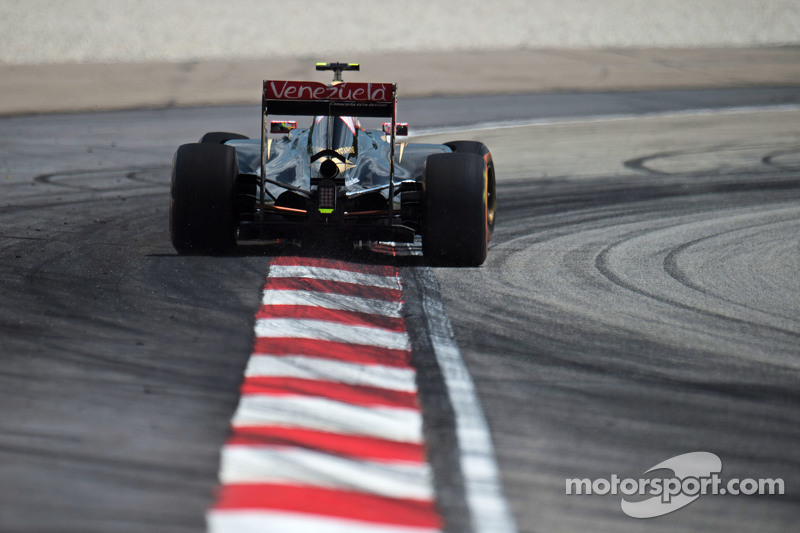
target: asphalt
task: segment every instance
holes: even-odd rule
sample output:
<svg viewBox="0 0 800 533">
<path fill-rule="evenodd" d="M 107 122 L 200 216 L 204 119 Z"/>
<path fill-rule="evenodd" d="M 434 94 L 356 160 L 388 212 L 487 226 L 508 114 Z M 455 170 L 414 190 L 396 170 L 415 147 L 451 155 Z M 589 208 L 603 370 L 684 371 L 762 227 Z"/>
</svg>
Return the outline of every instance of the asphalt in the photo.
<svg viewBox="0 0 800 533">
<path fill-rule="evenodd" d="M 436 271 L 457 338 L 489 417 L 505 488 L 522 531 L 792 531 L 800 514 L 797 492 L 800 407 L 798 354 L 800 286 L 797 282 L 800 161 L 799 110 L 778 109 L 770 111 L 616 119 L 461 132 L 460 137 L 485 141 L 492 148 L 499 176 L 497 229 L 486 265 L 479 269 L 440 269 Z M 784 478 L 785 497 L 706 496 L 673 514 L 645 521 L 628 518 L 620 510 L 621 496 L 565 496 L 565 479 L 636 478 L 665 459 L 695 450 L 719 454 L 724 478 Z M 447 135 L 425 138 L 435 142 Z"/>
</svg>

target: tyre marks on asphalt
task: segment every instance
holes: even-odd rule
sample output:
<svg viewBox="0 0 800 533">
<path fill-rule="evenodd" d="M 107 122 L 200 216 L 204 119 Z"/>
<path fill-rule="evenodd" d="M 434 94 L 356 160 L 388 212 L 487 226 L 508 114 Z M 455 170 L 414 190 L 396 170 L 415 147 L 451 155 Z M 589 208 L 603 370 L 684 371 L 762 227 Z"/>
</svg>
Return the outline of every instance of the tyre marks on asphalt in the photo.
<svg viewBox="0 0 800 533">
<path fill-rule="evenodd" d="M 396 267 L 358 264 L 310 258 L 280 258 L 273 261 L 256 318 L 254 350 L 245 372 L 240 401 L 232 420 L 232 434 L 222 451 L 220 470 L 221 486 L 217 501 L 207 515 L 210 533 L 282 532 L 353 533 L 431 533 L 443 529 L 442 520 L 435 503 L 431 468 L 425 457 L 421 413 L 417 399 L 416 374 L 411 364 L 411 345 L 403 316 L 402 290 Z"/>
</svg>

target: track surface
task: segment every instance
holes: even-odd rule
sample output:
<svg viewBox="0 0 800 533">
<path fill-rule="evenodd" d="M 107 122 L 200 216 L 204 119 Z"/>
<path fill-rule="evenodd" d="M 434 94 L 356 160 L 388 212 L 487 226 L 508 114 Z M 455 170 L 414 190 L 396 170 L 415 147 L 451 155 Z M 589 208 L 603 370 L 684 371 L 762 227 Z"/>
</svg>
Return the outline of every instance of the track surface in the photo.
<svg viewBox="0 0 800 533">
<path fill-rule="evenodd" d="M 461 135 L 486 140 L 498 164 L 499 220 L 489 259 L 482 269 L 436 269 L 448 311 L 492 430 L 504 487 L 521 531 L 791 531 L 800 516 L 800 286 L 797 275 L 800 264 L 800 142 L 797 111 L 706 117 L 658 118 L 471 132 Z M 169 163 L 175 147 L 215 128 L 257 135 L 257 109 L 212 108 L 0 119 L 0 354 L 0 531 L 202 531 L 204 512 L 212 500 L 219 454 L 238 395 L 237 388 L 252 345 L 252 322 L 270 257 L 257 253 L 225 258 L 179 257 L 172 251 L 166 231 Z M 701 449 L 721 456 L 724 477 L 782 477 L 786 482 L 786 497 L 707 496 L 674 514 L 644 522 L 623 515 L 616 496 L 565 496 L 564 478 L 634 477 L 669 457 Z M 577 101 L 588 115 L 690 108 L 709 98 L 732 106 L 797 102 L 798 90 L 777 92 L 689 93 L 519 97 L 480 108 L 470 99 L 406 101 L 401 113 L 419 128 L 475 122 L 573 115 Z M 427 418 L 446 426 L 446 415 L 423 397 Z M 447 458 L 438 458 L 440 473 L 451 474 Z M 409 280 L 421 266 L 403 266 Z"/>
</svg>

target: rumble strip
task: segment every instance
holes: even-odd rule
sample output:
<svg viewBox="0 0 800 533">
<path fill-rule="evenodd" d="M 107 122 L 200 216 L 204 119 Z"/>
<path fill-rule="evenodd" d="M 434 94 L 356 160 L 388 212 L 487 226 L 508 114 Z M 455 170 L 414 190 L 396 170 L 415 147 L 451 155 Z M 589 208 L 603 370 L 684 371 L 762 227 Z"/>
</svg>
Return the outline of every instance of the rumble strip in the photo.
<svg viewBox="0 0 800 533">
<path fill-rule="evenodd" d="M 240 402 L 232 420 L 232 434 L 221 452 L 220 489 L 216 503 L 207 514 L 209 533 L 292 532 L 337 533 L 431 533 L 441 531 L 442 520 L 436 508 L 431 469 L 425 458 L 422 425 L 409 338 L 402 312 L 401 286 L 396 267 L 364 265 L 312 258 L 281 258 L 273 260 L 256 320 L 254 349 L 245 373 Z"/>
</svg>

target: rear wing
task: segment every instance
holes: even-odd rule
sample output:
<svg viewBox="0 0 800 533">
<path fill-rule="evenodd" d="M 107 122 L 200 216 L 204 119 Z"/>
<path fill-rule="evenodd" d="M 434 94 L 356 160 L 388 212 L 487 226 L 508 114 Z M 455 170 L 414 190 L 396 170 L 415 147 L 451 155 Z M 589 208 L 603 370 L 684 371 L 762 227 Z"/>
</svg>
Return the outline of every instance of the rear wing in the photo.
<svg viewBox="0 0 800 533">
<path fill-rule="evenodd" d="M 262 102 L 265 114 L 296 115 L 311 115 L 378 117 L 388 118 L 393 116 L 396 97 L 396 85 L 387 83 L 363 83 L 345 82 L 328 86 L 320 82 L 302 81 L 280 81 L 264 80 Z"/>
<path fill-rule="evenodd" d="M 336 82 L 330 85 L 312 81 L 286 81 L 264 80 L 262 93 L 261 162 L 260 198 L 263 217 L 267 182 L 265 173 L 268 115 L 345 116 L 391 118 L 390 146 L 389 215 L 391 220 L 394 191 L 394 159 L 396 128 L 396 115 L 397 87 L 393 83 Z M 355 70 L 355 68 L 345 68 L 340 64 L 333 64 L 341 70 Z M 329 70 L 330 65 L 318 64 L 318 71 L 321 65 Z"/>
</svg>

